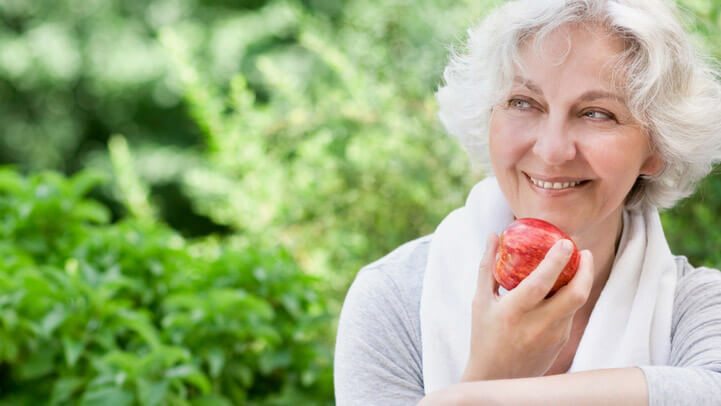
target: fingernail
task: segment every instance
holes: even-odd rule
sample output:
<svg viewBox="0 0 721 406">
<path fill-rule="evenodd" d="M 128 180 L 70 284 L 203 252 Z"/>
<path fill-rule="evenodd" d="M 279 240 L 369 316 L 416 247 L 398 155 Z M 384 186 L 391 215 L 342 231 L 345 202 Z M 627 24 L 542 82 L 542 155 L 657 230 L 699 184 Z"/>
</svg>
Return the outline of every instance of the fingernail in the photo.
<svg viewBox="0 0 721 406">
<path fill-rule="evenodd" d="M 567 254 L 571 252 L 572 248 L 572 245 L 570 241 L 566 239 L 563 239 L 561 242 L 561 248 L 562 252 Z"/>
</svg>

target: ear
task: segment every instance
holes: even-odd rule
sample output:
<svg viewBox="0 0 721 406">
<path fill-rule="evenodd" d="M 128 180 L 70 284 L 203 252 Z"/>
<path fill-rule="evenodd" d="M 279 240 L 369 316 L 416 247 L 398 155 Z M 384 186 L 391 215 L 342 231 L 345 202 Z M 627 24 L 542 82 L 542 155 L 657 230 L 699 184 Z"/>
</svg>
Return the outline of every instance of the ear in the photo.
<svg viewBox="0 0 721 406">
<path fill-rule="evenodd" d="M 654 151 L 644 162 L 640 170 L 641 175 L 653 176 L 659 173 L 663 169 L 664 163 L 658 152 Z"/>
</svg>

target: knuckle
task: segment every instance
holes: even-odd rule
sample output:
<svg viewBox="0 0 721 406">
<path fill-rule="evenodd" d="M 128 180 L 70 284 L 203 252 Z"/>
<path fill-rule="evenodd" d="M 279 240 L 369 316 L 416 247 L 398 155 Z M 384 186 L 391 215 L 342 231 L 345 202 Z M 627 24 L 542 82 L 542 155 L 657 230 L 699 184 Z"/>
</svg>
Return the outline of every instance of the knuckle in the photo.
<svg viewBox="0 0 721 406">
<path fill-rule="evenodd" d="M 550 288 L 543 283 L 541 282 L 535 281 L 531 283 L 529 283 L 528 290 L 530 294 L 536 297 L 543 296 L 545 296 Z"/>
<path fill-rule="evenodd" d="M 576 304 L 576 305 L 580 306 L 586 303 L 589 297 L 588 293 L 577 289 L 570 292 L 569 292 L 572 303 Z"/>
<path fill-rule="evenodd" d="M 512 311 L 503 309 L 497 313 L 497 317 L 500 324 L 505 327 L 511 327 L 516 326 L 518 321 L 518 317 L 516 313 Z"/>
</svg>

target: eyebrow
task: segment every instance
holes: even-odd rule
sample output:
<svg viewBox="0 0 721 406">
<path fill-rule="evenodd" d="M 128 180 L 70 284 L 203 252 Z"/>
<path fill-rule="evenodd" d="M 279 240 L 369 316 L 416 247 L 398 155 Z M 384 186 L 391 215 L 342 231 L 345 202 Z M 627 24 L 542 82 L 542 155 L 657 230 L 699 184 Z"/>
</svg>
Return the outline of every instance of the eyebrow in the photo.
<svg viewBox="0 0 721 406">
<path fill-rule="evenodd" d="M 600 99 L 610 99 L 622 102 L 624 102 L 624 99 L 615 94 L 606 91 L 598 90 L 591 90 L 586 92 L 579 97 L 578 101 L 588 102 Z M 514 82 L 523 85 L 531 91 L 539 95 L 543 96 L 543 93 L 540 87 L 532 81 L 518 76 L 514 76 Z"/>
</svg>

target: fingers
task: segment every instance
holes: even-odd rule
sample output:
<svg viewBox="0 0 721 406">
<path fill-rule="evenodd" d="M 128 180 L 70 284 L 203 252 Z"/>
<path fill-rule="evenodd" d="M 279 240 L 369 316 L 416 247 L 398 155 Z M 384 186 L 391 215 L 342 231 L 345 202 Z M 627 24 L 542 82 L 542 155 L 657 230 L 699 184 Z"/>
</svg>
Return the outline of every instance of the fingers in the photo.
<svg viewBox="0 0 721 406">
<path fill-rule="evenodd" d="M 510 305 L 516 308 L 523 312 L 526 312 L 537 307 L 540 302 L 545 298 L 553 286 L 558 277 L 568 262 L 573 251 L 573 245 L 569 240 L 563 239 L 556 242 L 548 252 L 544 258 L 535 269 L 510 292 L 503 298 L 509 302 L 514 302 Z"/>
<path fill-rule="evenodd" d="M 497 283 L 493 275 L 493 269 L 495 265 L 497 248 L 499 243 L 498 236 L 494 233 L 490 233 L 487 239 L 485 250 L 478 269 L 477 285 L 476 290 L 476 300 L 480 300 L 484 301 L 494 297 L 497 291 Z"/>
<path fill-rule="evenodd" d="M 580 252 L 581 257 L 578 270 L 570 282 L 559 290 L 538 309 L 552 318 L 556 318 L 571 315 L 583 306 L 588 301 L 593 284 L 594 271 L 592 253 L 588 250 L 584 250 Z"/>
</svg>

